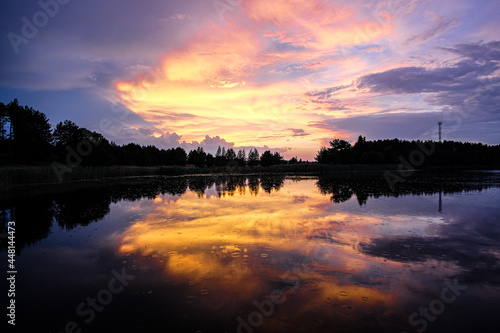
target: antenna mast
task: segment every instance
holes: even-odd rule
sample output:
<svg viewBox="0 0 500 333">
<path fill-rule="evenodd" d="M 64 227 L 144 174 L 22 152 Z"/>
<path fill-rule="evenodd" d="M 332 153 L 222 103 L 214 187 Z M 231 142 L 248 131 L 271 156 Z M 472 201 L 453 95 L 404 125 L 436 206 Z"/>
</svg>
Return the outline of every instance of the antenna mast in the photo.
<svg viewBox="0 0 500 333">
<path fill-rule="evenodd" d="M 440 121 L 438 122 L 439 130 L 439 143 L 443 142 L 442 141 L 442 121 Z"/>
</svg>

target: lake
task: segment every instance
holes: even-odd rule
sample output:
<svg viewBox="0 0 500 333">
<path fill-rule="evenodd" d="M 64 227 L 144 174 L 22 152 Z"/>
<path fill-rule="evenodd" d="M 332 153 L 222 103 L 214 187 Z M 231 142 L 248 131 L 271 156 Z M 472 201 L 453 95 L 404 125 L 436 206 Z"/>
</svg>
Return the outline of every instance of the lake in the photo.
<svg viewBox="0 0 500 333">
<path fill-rule="evenodd" d="M 27 190 L 3 197 L 0 203 L 3 226 L 9 221 L 16 221 L 16 327 L 19 332 L 352 332 L 496 332 L 499 326 L 500 298 L 500 172 L 416 173 L 404 176 L 392 188 L 381 174 L 362 174 L 322 176 L 207 176 L 166 178 L 156 177 L 73 185 L 69 188 Z M 5 237 L 1 244 L 2 270 L 7 271 L 7 247 Z"/>
</svg>

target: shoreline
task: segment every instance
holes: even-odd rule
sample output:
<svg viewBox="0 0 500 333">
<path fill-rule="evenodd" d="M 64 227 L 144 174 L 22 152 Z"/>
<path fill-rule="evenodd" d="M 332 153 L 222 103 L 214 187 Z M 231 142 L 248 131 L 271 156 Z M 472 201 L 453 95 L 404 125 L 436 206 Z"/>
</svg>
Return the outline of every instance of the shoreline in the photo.
<svg viewBox="0 0 500 333">
<path fill-rule="evenodd" d="M 448 171 L 471 170 L 500 170 L 499 166 L 472 165 L 454 166 L 431 166 L 415 169 L 402 169 L 400 164 L 371 164 L 333 165 L 312 163 L 291 164 L 265 167 L 260 166 L 210 167 L 200 168 L 180 166 L 164 166 L 150 167 L 128 166 L 94 167 L 77 167 L 64 174 L 63 178 L 59 178 L 54 169 L 49 166 L 17 166 L 0 168 L 0 192 L 7 192 L 17 189 L 44 186 L 53 186 L 93 182 L 163 176 L 164 177 L 199 176 L 242 176 L 272 174 L 289 175 L 322 175 L 335 174 L 392 172 L 415 171 Z"/>
</svg>

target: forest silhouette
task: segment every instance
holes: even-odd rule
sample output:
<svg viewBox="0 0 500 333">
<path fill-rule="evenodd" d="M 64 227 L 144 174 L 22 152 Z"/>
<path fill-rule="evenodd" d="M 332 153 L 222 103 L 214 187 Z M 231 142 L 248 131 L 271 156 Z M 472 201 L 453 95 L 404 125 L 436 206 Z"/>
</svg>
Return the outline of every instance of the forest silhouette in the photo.
<svg viewBox="0 0 500 333">
<path fill-rule="evenodd" d="M 48 165 L 56 163 L 61 167 L 92 166 L 180 166 L 192 165 L 196 167 L 253 166 L 260 165 L 264 167 L 282 164 L 294 164 L 303 162 L 295 157 L 286 162 L 278 152 L 264 151 L 260 156 L 257 148 L 253 148 L 247 153 L 242 148 L 236 152 L 233 148 L 219 147 L 215 155 L 205 152 L 202 146 L 187 152 L 181 147 L 161 149 L 151 145 L 144 146 L 134 143 L 119 145 L 109 141 L 101 134 L 79 126 L 71 120 L 60 122 L 52 129 L 47 115 L 29 106 L 21 106 L 16 98 L 8 104 L 0 103 L 0 165 Z M 395 139 L 368 141 L 360 135 L 357 141 L 354 145 L 343 139 L 333 139 L 328 147 L 322 147 L 314 158 L 318 164 L 406 164 L 410 167 L 437 166 L 460 166 L 469 165 L 495 167 L 500 166 L 500 145 L 491 146 L 480 143 L 475 143 L 448 141 L 441 142 L 427 141 L 410 141 Z"/>
</svg>

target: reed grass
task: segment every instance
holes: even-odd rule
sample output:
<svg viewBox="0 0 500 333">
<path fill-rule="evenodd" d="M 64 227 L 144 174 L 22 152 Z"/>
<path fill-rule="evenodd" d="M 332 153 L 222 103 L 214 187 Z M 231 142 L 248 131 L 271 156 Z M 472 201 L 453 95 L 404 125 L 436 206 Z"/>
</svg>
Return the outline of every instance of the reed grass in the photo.
<svg viewBox="0 0 500 333">
<path fill-rule="evenodd" d="M 142 167 L 132 166 L 94 167 L 82 167 L 72 168 L 70 172 L 64 172 L 61 178 L 51 166 L 43 167 L 6 167 L 0 168 L 0 190 L 8 190 L 23 185 L 46 184 L 69 183 L 77 181 L 94 180 L 114 178 L 119 178 L 153 176 L 165 176 L 230 174 L 262 174 L 266 173 L 275 174 L 320 174 L 352 172 L 368 172 L 390 170 L 396 169 L 397 165 L 323 165 L 315 163 L 300 163 L 302 164 L 278 165 L 274 165 L 269 167 L 255 166 L 223 167 L 211 167 L 199 168 L 176 166 Z"/>
</svg>

